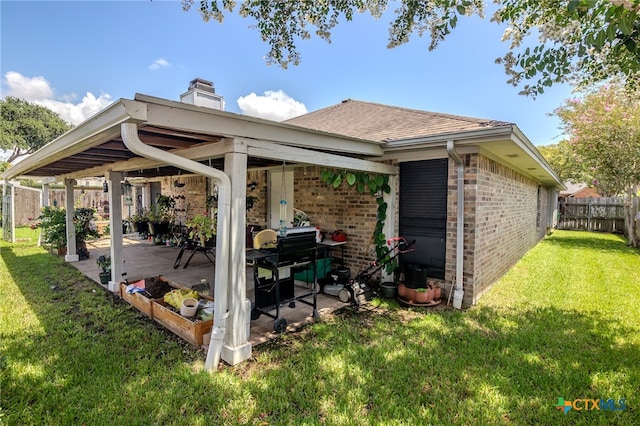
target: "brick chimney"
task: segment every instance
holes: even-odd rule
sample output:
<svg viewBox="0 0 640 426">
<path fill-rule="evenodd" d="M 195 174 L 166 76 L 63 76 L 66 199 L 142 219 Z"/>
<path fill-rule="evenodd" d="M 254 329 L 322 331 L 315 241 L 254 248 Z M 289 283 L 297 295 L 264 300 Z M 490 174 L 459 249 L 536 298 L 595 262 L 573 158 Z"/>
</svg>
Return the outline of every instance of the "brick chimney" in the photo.
<svg viewBox="0 0 640 426">
<path fill-rule="evenodd" d="M 180 95 L 181 102 L 198 106 L 211 108 L 220 110 L 224 110 L 224 102 L 222 96 L 215 94 L 215 90 L 212 82 L 200 78 L 196 78 L 189 83 L 188 91 Z"/>
</svg>

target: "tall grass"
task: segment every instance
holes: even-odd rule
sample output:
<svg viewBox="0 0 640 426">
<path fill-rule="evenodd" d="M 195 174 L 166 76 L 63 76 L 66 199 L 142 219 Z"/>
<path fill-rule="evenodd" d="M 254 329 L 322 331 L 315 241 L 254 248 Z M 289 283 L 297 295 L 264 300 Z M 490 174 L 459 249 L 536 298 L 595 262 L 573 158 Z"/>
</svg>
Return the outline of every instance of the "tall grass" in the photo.
<svg viewBox="0 0 640 426">
<path fill-rule="evenodd" d="M 640 425 L 637 394 L 640 387 L 640 252 L 627 247 L 621 239 L 612 235 L 557 231 L 533 249 L 482 298 L 478 306 L 465 311 L 399 308 L 394 302 L 376 302 L 360 312 L 347 309 L 297 333 L 281 335 L 276 341 L 254 348 L 252 360 L 234 367 L 224 366 L 213 375 L 203 371 L 204 353 L 178 339 L 83 277 L 73 268 L 28 242 L 10 245 L 0 241 L 0 313 L 0 355 L 2 359 L 1 418 L 7 424 L 119 424 L 134 425 L 165 424 L 185 425 L 224 424 L 595 424 Z M 569 411 L 566 415 L 554 407 L 558 399 L 626 399 L 626 411 Z"/>
</svg>

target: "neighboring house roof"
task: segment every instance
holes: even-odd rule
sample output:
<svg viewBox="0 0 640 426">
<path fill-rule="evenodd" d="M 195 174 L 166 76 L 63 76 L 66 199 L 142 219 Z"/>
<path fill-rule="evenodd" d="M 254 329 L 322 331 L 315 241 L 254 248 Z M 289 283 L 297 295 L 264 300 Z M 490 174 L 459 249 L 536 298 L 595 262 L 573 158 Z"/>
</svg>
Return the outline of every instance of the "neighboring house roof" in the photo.
<svg viewBox="0 0 640 426">
<path fill-rule="evenodd" d="M 476 118 L 418 110 L 369 102 L 347 99 L 336 105 L 331 106 L 285 121 L 285 123 L 320 131 L 384 143 L 385 154 L 381 159 L 395 159 L 401 161 L 410 161 L 447 156 L 447 145 L 452 141 L 460 154 L 477 152 L 501 162 L 541 183 L 560 189 L 564 188 L 559 178 L 545 159 L 514 123 L 481 118 Z"/>
<path fill-rule="evenodd" d="M 418 110 L 355 100 L 347 99 L 338 104 L 290 119 L 284 122 L 312 129 L 370 140 L 382 141 L 439 135 L 451 133 L 484 129 L 488 127 L 505 127 L 513 124 L 486 119 L 475 118 Z"/>
<path fill-rule="evenodd" d="M 602 197 L 595 189 L 590 187 L 585 183 L 579 183 L 565 182 L 566 190 L 560 192 L 559 195 L 560 197 L 569 198 L 577 198 L 598 197 Z"/>
</svg>

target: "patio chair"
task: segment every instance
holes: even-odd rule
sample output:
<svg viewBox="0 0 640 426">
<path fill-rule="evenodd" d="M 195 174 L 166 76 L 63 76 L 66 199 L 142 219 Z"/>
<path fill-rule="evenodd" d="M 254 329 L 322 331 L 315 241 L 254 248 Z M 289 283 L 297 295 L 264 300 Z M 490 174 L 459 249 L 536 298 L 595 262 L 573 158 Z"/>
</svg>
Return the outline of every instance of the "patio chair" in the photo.
<svg viewBox="0 0 640 426">
<path fill-rule="evenodd" d="M 195 241 L 187 239 L 184 239 L 181 245 L 180 251 L 174 263 L 174 269 L 177 269 L 180 265 L 182 257 L 185 251 L 189 251 L 191 252 L 186 262 L 183 267 L 183 270 L 187 268 L 191 260 L 196 253 L 203 253 L 211 263 L 215 265 L 215 237 L 206 241 L 203 246 L 199 241 Z"/>
</svg>

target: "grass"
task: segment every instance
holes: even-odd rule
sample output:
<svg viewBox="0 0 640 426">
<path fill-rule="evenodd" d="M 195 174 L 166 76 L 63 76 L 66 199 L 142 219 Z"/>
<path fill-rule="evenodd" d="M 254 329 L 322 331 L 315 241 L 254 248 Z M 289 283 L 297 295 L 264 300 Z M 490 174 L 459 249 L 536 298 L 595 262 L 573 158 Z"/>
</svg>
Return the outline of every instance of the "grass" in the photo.
<svg viewBox="0 0 640 426">
<path fill-rule="evenodd" d="M 202 370 L 205 353 L 186 344 L 95 285 L 70 266 L 28 241 L 11 245 L 0 240 L 0 305 L 1 404 L 0 421 L 9 424 L 86 425 L 323 424 L 367 425 L 372 424 L 639 424 L 640 352 L 640 253 L 614 235 L 557 231 L 534 248 L 482 298 L 478 306 L 464 311 L 399 308 L 394 302 L 376 302 L 360 313 L 347 309 L 297 333 L 284 334 L 271 343 L 254 348 L 252 360 L 234 367 L 224 366 L 213 375 Z M 626 411 L 571 410 L 565 415 L 553 407 L 558 399 L 626 399 Z M 35 240 L 31 230 L 21 229 L 21 237 Z"/>
</svg>

